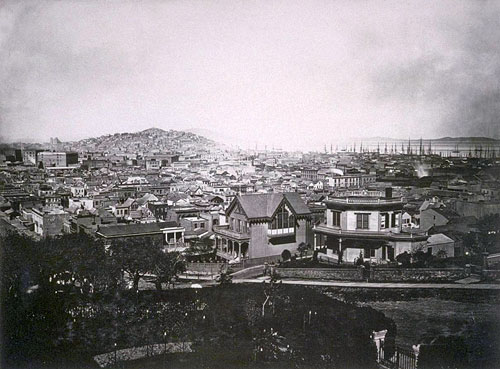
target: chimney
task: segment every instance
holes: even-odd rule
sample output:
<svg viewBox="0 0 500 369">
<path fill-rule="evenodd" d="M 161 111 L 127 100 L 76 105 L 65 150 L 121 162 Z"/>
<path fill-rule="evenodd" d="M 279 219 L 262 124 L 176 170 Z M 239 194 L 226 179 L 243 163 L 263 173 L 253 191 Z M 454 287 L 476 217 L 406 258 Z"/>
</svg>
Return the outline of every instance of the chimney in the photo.
<svg viewBox="0 0 500 369">
<path fill-rule="evenodd" d="M 385 197 L 388 198 L 392 198 L 392 187 L 387 187 L 385 190 Z"/>
</svg>

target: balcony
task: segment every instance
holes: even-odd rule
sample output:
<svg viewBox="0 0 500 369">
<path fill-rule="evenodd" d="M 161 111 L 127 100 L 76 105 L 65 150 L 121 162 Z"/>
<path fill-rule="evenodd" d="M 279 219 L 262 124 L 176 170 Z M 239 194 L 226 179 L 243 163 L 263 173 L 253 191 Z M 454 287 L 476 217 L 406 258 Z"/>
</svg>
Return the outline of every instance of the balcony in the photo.
<svg viewBox="0 0 500 369">
<path fill-rule="evenodd" d="M 326 202 L 338 203 L 345 204 L 398 204 L 404 201 L 404 197 L 392 198 L 368 197 L 346 197 L 342 198 L 329 198 Z"/>
<path fill-rule="evenodd" d="M 218 226 L 214 226 L 213 229 L 215 233 L 235 240 L 245 241 L 250 239 L 250 233 L 244 233 L 229 229 L 229 225 L 220 225 Z"/>
<path fill-rule="evenodd" d="M 221 250 L 217 250 L 216 253 L 217 256 L 221 258 L 231 262 L 230 264 L 243 262 L 246 260 L 248 260 L 248 256 L 241 256 L 243 255 L 238 256 L 233 253 L 225 252 Z"/>
<path fill-rule="evenodd" d="M 189 246 L 185 243 L 181 241 L 174 242 L 172 241 L 168 243 L 165 243 L 163 246 L 164 252 L 181 252 L 185 251 L 188 247 Z"/>
<path fill-rule="evenodd" d="M 401 233 L 396 233 L 384 231 L 353 230 L 343 230 L 339 227 L 335 227 L 324 225 L 318 225 L 313 228 L 314 233 L 318 234 L 322 234 L 336 236 L 344 238 L 349 238 L 382 239 L 394 241 L 422 241 L 426 240 L 429 236 L 423 234 Z"/>
</svg>

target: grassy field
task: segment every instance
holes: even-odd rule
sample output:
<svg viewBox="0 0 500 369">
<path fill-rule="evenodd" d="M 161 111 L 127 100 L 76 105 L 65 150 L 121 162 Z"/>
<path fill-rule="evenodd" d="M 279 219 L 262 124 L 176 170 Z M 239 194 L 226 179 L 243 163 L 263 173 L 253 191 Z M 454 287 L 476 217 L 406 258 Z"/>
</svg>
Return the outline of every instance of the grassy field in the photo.
<svg viewBox="0 0 500 369">
<path fill-rule="evenodd" d="M 468 350 L 471 363 L 478 363 L 473 367 L 482 367 L 487 366 L 500 367 L 500 291 L 488 291 L 470 290 L 466 291 L 446 290 L 379 290 L 357 289 L 328 289 L 326 294 L 342 300 L 355 301 L 358 306 L 369 306 L 383 313 L 395 322 L 397 327 L 396 342 L 401 345 L 409 346 L 423 342 L 439 336 L 457 336 L 463 338 Z"/>
</svg>

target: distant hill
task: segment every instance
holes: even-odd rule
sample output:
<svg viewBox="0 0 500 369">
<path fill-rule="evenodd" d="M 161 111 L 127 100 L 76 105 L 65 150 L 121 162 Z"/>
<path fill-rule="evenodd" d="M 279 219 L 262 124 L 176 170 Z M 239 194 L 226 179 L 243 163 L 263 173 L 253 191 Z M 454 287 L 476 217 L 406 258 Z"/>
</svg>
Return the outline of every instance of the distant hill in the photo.
<svg viewBox="0 0 500 369">
<path fill-rule="evenodd" d="M 487 137 L 441 137 L 443 138 L 432 139 L 426 138 L 422 138 L 422 140 L 427 142 L 430 141 L 438 143 L 441 142 L 452 142 L 456 143 L 465 142 L 469 143 L 480 142 L 484 143 L 487 142 L 493 143 L 496 142 L 500 142 L 500 139 L 496 139 Z M 372 137 L 361 139 L 355 139 L 360 141 L 375 142 L 395 142 L 408 141 L 408 139 L 399 139 L 388 137 L 382 137 L 376 136 L 378 137 Z M 411 140 L 412 142 L 420 140 L 420 138 L 412 137 Z"/>
<path fill-rule="evenodd" d="M 174 151 L 213 147 L 217 145 L 214 141 L 207 138 L 190 132 L 171 130 L 165 130 L 153 127 L 142 131 L 129 133 L 118 133 L 91 138 L 87 138 L 78 141 L 62 143 L 66 148 L 79 151 L 89 151 L 93 150 L 119 153 L 124 152 L 162 153 L 170 151 Z"/>
<path fill-rule="evenodd" d="M 500 139 L 496 139 L 487 137 L 445 137 L 437 139 L 431 141 L 446 142 L 500 142 Z"/>
</svg>

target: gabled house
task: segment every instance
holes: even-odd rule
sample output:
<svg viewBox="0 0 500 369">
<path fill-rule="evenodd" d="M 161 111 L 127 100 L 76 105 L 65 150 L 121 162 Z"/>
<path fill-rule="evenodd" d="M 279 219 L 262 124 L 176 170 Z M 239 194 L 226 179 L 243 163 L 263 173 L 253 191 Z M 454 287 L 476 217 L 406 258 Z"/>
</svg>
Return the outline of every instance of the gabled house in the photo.
<svg viewBox="0 0 500 369">
<path fill-rule="evenodd" d="M 116 217 L 129 217 L 131 212 L 137 210 L 138 206 L 138 205 L 135 199 L 129 198 L 126 201 L 120 204 L 116 204 L 115 208 L 115 212 L 114 212 Z"/>
<path fill-rule="evenodd" d="M 452 220 L 461 217 L 455 212 L 451 209 L 444 206 L 441 207 L 431 208 L 430 207 L 420 212 L 420 228 L 426 231 L 435 226 L 442 226 L 448 224 Z"/>
<path fill-rule="evenodd" d="M 236 196 L 229 206 L 225 213 L 228 224 L 213 227 L 216 239 L 217 255 L 225 260 L 248 259 L 262 262 L 288 258 L 297 251 L 298 245 L 306 240 L 311 212 L 307 206 L 297 193 L 271 193 L 267 194 L 252 194 Z"/>
</svg>

